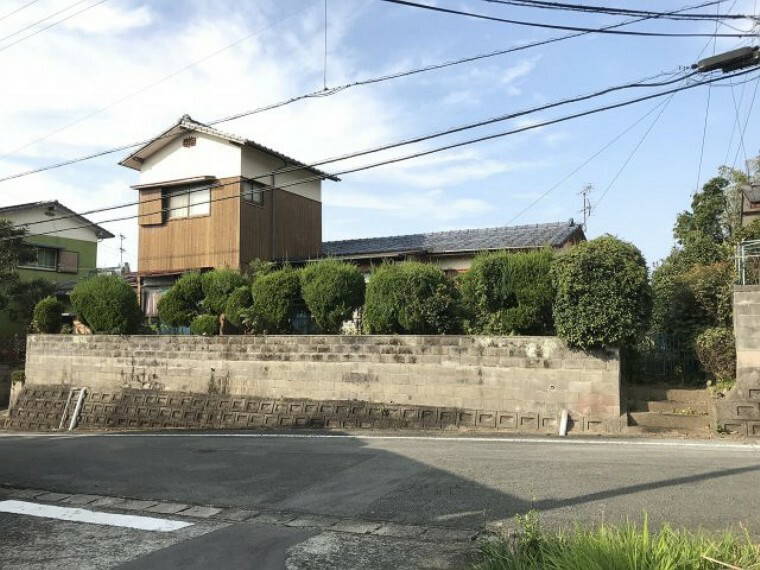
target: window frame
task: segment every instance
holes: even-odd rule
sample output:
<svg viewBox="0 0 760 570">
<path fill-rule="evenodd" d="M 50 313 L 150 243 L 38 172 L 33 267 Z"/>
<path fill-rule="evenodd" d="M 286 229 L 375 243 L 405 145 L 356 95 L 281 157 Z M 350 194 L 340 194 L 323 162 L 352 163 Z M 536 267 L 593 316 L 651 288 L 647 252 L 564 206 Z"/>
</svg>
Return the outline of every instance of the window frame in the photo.
<svg viewBox="0 0 760 570">
<path fill-rule="evenodd" d="M 241 193 L 241 196 L 245 203 L 256 206 L 263 207 L 264 203 L 264 192 L 267 185 L 254 180 L 249 179 L 243 181 L 242 184 L 243 189 Z M 251 199 L 253 195 L 258 195 L 258 200 Z"/>
<path fill-rule="evenodd" d="M 60 252 L 60 248 L 53 247 L 34 244 L 30 244 L 36 251 L 36 256 L 33 264 L 28 262 L 18 266 L 21 269 L 28 269 L 45 271 L 58 272 L 58 267 Z M 39 259 L 39 254 L 43 251 L 54 252 L 54 263 L 52 266 L 46 265 L 41 265 L 37 263 Z"/>
<path fill-rule="evenodd" d="M 164 222 L 170 222 L 180 220 L 196 218 L 207 217 L 211 215 L 212 186 L 207 185 L 201 186 L 191 186 L 166 188 L 163 193 L 164 211 Z M 206 194 L 199 203 L 193 203 L 192 196 L 203 193 Z M 182 198 L 184 203 L 180 205 L 172 205 L 172 198 Z M 197 208 L 205 206 L 205 211 L 198 213 L 191 213 L 194 207 Z"/>
</svg>

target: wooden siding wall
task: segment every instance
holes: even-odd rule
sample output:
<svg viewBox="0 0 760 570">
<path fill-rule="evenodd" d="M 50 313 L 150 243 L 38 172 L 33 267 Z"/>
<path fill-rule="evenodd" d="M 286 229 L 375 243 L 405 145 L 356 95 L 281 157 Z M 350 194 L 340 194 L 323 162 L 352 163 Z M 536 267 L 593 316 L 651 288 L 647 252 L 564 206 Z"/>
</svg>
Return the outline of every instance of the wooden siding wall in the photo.
<svg viewBox="0 0 760 570">
<path fill-rule="evenodd" d="M 159 225 L 140 225 L 138 262 L 140 273 L 180 271 L 211 267 L 240 267 L 240 217 L 241 211 L 239 194 L 241 190 L 238 178 L 219 180 L 226 185 L 211 189 L 210 215 L 188 218 L 171 220 Z M 154 189 L 140 191 L 140 199 L 155 199 Z M 229 198 L 224 200 L 212 202 L 220 198 Z"/>
<path fill-rule="evenodd" d="M 161 224 L 163 219 L 162 211 L 162 193 L 161 188 L 142 189 L 139 193 L 139 200 L 140 202 L 138 211 L 139 215 L 138 222 L 140 226 L 145 226 Z"/>
<path fill-rule="evenodd" d="M 241 200 L 241 233 L 240 254 L 241 266 L 254 259 L 300 259 L 317 257 L 320 253 L 322 236 L 321 225 L 321 203 L 283 190 L 263 192 L 263 205 L 253 205 Z M 272 229 L 274 223 L 274 236 Z"/>
</svg>

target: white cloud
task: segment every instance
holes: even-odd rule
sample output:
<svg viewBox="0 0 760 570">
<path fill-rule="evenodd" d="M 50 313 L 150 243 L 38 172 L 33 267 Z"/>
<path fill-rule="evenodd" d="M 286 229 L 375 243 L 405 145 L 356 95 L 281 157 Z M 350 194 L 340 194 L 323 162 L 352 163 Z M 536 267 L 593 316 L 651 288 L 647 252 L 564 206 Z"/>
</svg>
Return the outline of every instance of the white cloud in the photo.
<svg viewBox="0 0 760 570">
<path fill-rule="evenodd" d="M 540 55 L 532 58 L 523 60 L 508 68 L 502 73 L 501 82 L 505 84 L 510 84 L 530 74 L 535 69 L 540 58 Z"/>
<path fill-rule="evenodd" d="M 123 9 L 114 5 L 102 4 L 66 21 L 61 25 L 68 29 L 93 34 L 119 33 L 147 26 L 153 22 L 153 15 L 147 6 L 141 6 L 134 9 Z"/>
<path fill-rule="evenodd" d="M 338 188 L 326 195 L 325 203 L 330 206 L 345 208 L 372 210 L 390 213 L 399 218 L 409 219 L 418 218 L 422 212 L 427 220 L 448 221 L 485 213 L 491 210 L 491 206 L 485 200 L 466 198 L 452 198 L 440 189 L 416 192 L 390 193 L 373 193 L 342 188 Z"/>
</svg>

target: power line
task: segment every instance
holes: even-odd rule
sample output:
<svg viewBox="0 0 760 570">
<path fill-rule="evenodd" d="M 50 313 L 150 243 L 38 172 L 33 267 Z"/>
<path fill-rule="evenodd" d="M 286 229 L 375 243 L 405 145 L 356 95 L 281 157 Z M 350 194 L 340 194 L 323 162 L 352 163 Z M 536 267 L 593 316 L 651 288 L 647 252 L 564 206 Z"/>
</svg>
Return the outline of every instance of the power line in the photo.
<svg viewBox="0 0 760 570">
<path fill-rule="evenodd" d="M 350 88 L 378 83 L 405 77 L 420 73 L 436 70 L 545 45 L 589 34 L 594 31 L 614 29 L 649 19 L 649 16 L 617 23 L 591 31 L 562 35 L 501 50 L 476 55 L 395 73 L 357 81 L 332 88 L 327 91 L 319 90 L 289 98 L 281 101 L 217 119 L 208 123 L 211 126 L 282 107 L 305 99 L 329 96 Z M 143 145 L 155 139 L 144 140 L 51 164 L 0 178 L 1 182 L 71 165 L 80 162 L 97 158 Z M 81 119 L 39 138 L 0 157 L 4 158 L 13 153 L 68 128 L 73 125 L 116 104 L 114 103 Z M 703 3 L 675 10 L 673 13 L 719 4 L 725 0 L 712 0 Z M 219 51 L 226 49 L 247 38 L 243 38 Z M 139 94 L 143 90 L 139 90 L 132 95 Z M 189 65 L 197 65 L 201 60 Z"/>
<path fill-rule="evenodd" d="M 525 214 L 528 210 L 532 209 L 535 205 L 557 189 L 564 183 L 581 170 L 591 162 L 637 126 L 664 104 L 663 102 L 657 102 L 652 108 L 630 125 L 606 143 L 565 176 L 541 194 L 529 204 L 506 222 L 506 225 L 510 225 Z"/>
<path fill-rule="evenodd" d="M 545 9 L 584 12 L 598 14 L 637 16 L 645 16 L 662 19 L 693 20 L 734 19 L 752 19 L 754 16 L 737 14 L 690 14 L 676 15 L 666 12 L 608 7 L 610 6 L 587 5 L 531 0 L 481 0 L 489 3 Z"/>
<path fill-rule="evenodd" d="M 746 163 L 748 159 L 746 152 L 746 148 L 744 145 L 744 136 L 752 113 L 758 90 L 758 88 L 760 85 L 760 76 L 756 82 L 751 101 L 748 110 L 747 115 L 743 129 L 740 130 L 740 135 L 742 142 L 741 148 L 744 148 L 745 163 L 745 167 L 749 168 Z M 734 168 L 738 159 L 739 153 L 739 147 L 737 149 L 732 166 L 732 170 Z"/>
<path fill-rule="evenodd" d="M 0 39 L 0 43 L 27 30 L 33 28 L 37 25 L 42 23 L 60 14 L 68 11 L 75 7 L 88 1 L 89 0 L 77 0 L 77 1 L 60 10 L 48 15 L 43 18 L 25 26 L 8 35 L 4 36 Z"/>
<path fill-rule="evenodd" d="M 47 30 L 97 6 L 109 0 L 98 0 L 98 1 L 64 18 L 37 30 L 32 33 L 27 35 L 1 47 L 0 48 L 0 52 L 4 51 L 9 48 L 21 42 Z M 81 3 L 82 2 L 78 2 L 74 5 Z M 17 32 L 11 35 L 16 35 Z"/>
<path fill-rule="evenodd" d="M 667 107 L 675 95 L 674 92 L 665 102 L 657 115 L 634 148 L 632 150 L 626 159 L 609 184 L 605 189 L 599 199 L 594 206 L 594 209 L 597 209 L 601 203 L 635 155 L 639 149 L 643 144 L 654 127 L 659 121 Z"/>
<path fill-rule="evenodd" d="M 702 168 L 703 164 L 704 152 L 708 122 L 712 90 L 710 85 L 708 85 L 707 93 L 706 106 L 703 125 L 702 136 L 700 147 L 697 177 L 696 184 L 694 192 L 695 194 L 699 191 L 700 185 Z M 717 43 L 717 38 L 712 40 L 713 46 L 713 56 L 715 56 Z M 716 19 L 715 27 L 715 31 L 717 34 L 718 22 Z M 736 1 L 734 3 L 735 6 Z"/>
<path fill-rule="evenodd" d="M 34 4 L 40 0 L 32 0 L 26 4 L 23 5 L 0 17 L 0 21 L 2 21 L 8 18 L 30 6 Z"/>
<path fill-rule="evenodd" d="M 404 156 L 392 158 L 344 170 L 331 174 L 320 174 L 304 178 L 285 184 L 275 186 L 267 185 L 259 191 L 273 191 L 324 179 L 331 176 L 339 176 L 359 172 L 425 156 L 519 133 L 623 107 L 640 102 L 676 93 L 725 79 L 741 76 L 757 71 L 757 67 L 747 70 L 736 72 L 728 76 L 720 76 L 688 84 L 661 92 L 600 107 L 542 122 L 498 133 L 491 134 L 409 154 Z M 87 228 L 94 225 L 127 220 L 152 215 L 159 212 L 150 212 L 91 223 L 78 226 L 29 235 L 28 237 L 58 233 L 72 229 Z M 236 198 L 244 193 L 227 196 L 207 201 L 211 203 Z M 249 179 L 249 180 L 264 179 L 277 172 L 273 171 Z M 237 181 L 210 186 L 208 188 L 221 187 L 240 183 Z M 19 238 L 7 237 L 0 239 L 0 241 Z M 302 166 L 301 168 L 308 168 L 320 163 Z"/>
<path fill-rule="evenodd" d="M 613 30 L 605 30 L 573 26 L 567 26 L 509 19 L 458 10 L 403 0 L 380 0 L 385 2 L 444 13 L 509 24 L 540 28 L 613 34 L 633 36 L 652 37 L 722 37 L 737 38 L 756 37 L 750 33 L 721 34 L 685 33 L 644 32 Z"/>
<path fill-rule="evenodd" d="M 404 139 L 376 147 L 328 158 L 309 165 L 295 165 L 269 172 L 261 177 L 273 174 L 281 174 L 343 161 L 416 143 L 422 142 L 443 136 L 520 117 L 537 112 L 568 104 L 582 101 L 601 96 L 619 90 L 638 87 L 655 87 L 664 86 L 679 82 L 695 75 L 698 72 L 690 72 L 670 80 L 653 83 L 645 83 L 641 80 L 607 88 L 596 92 L 566 99 L 508 114 L 504 114 L 486 119 L 477 122 L 464 124 L 437 131 L 420 136 Z M 87 215 L 104 211 L 97 209 L 78 214 L 72 214 L 55 219 Z M 117 209 L 128 206 L 139 205 L 139 201 L 113 207 L 107 209 Z M 37 222 L 32 222 L 26 226 L 52 221 L 50 219 Z"/>
</svg>

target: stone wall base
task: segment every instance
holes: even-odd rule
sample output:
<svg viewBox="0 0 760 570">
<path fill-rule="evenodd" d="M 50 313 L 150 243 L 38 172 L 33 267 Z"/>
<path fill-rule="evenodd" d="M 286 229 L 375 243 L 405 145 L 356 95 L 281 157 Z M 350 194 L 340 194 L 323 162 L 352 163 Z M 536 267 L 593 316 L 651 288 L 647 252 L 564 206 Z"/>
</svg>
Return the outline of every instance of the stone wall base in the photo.
<svg viewBox="0 0 760 570">
<path fill-rule="evenodd" d="M 160 429 L 175 428 L 196 429 L 301 428 L 347 430 L 366 429 L 437 429 L 479 431 L 513 431 L 543 433 L 557 433 L 559 417 L 521 410 L 483 410 L 413 405 L 386 404 L 354 400 L 269 399 L 257 397 L 131 389 L 112 392 L 88 392 L 84 400 L 78 426 L 85 429 Z M 58 385 L 43 386 L 38 385 L 25 387 L 10 414 L 6 427 L 17 430 L 55 430 L 59 427 L 69 393 L 68 388 Z M 620 431 L 620 421 L 572 415 L 568 431 L 598 433 Z"/>
</svg>

